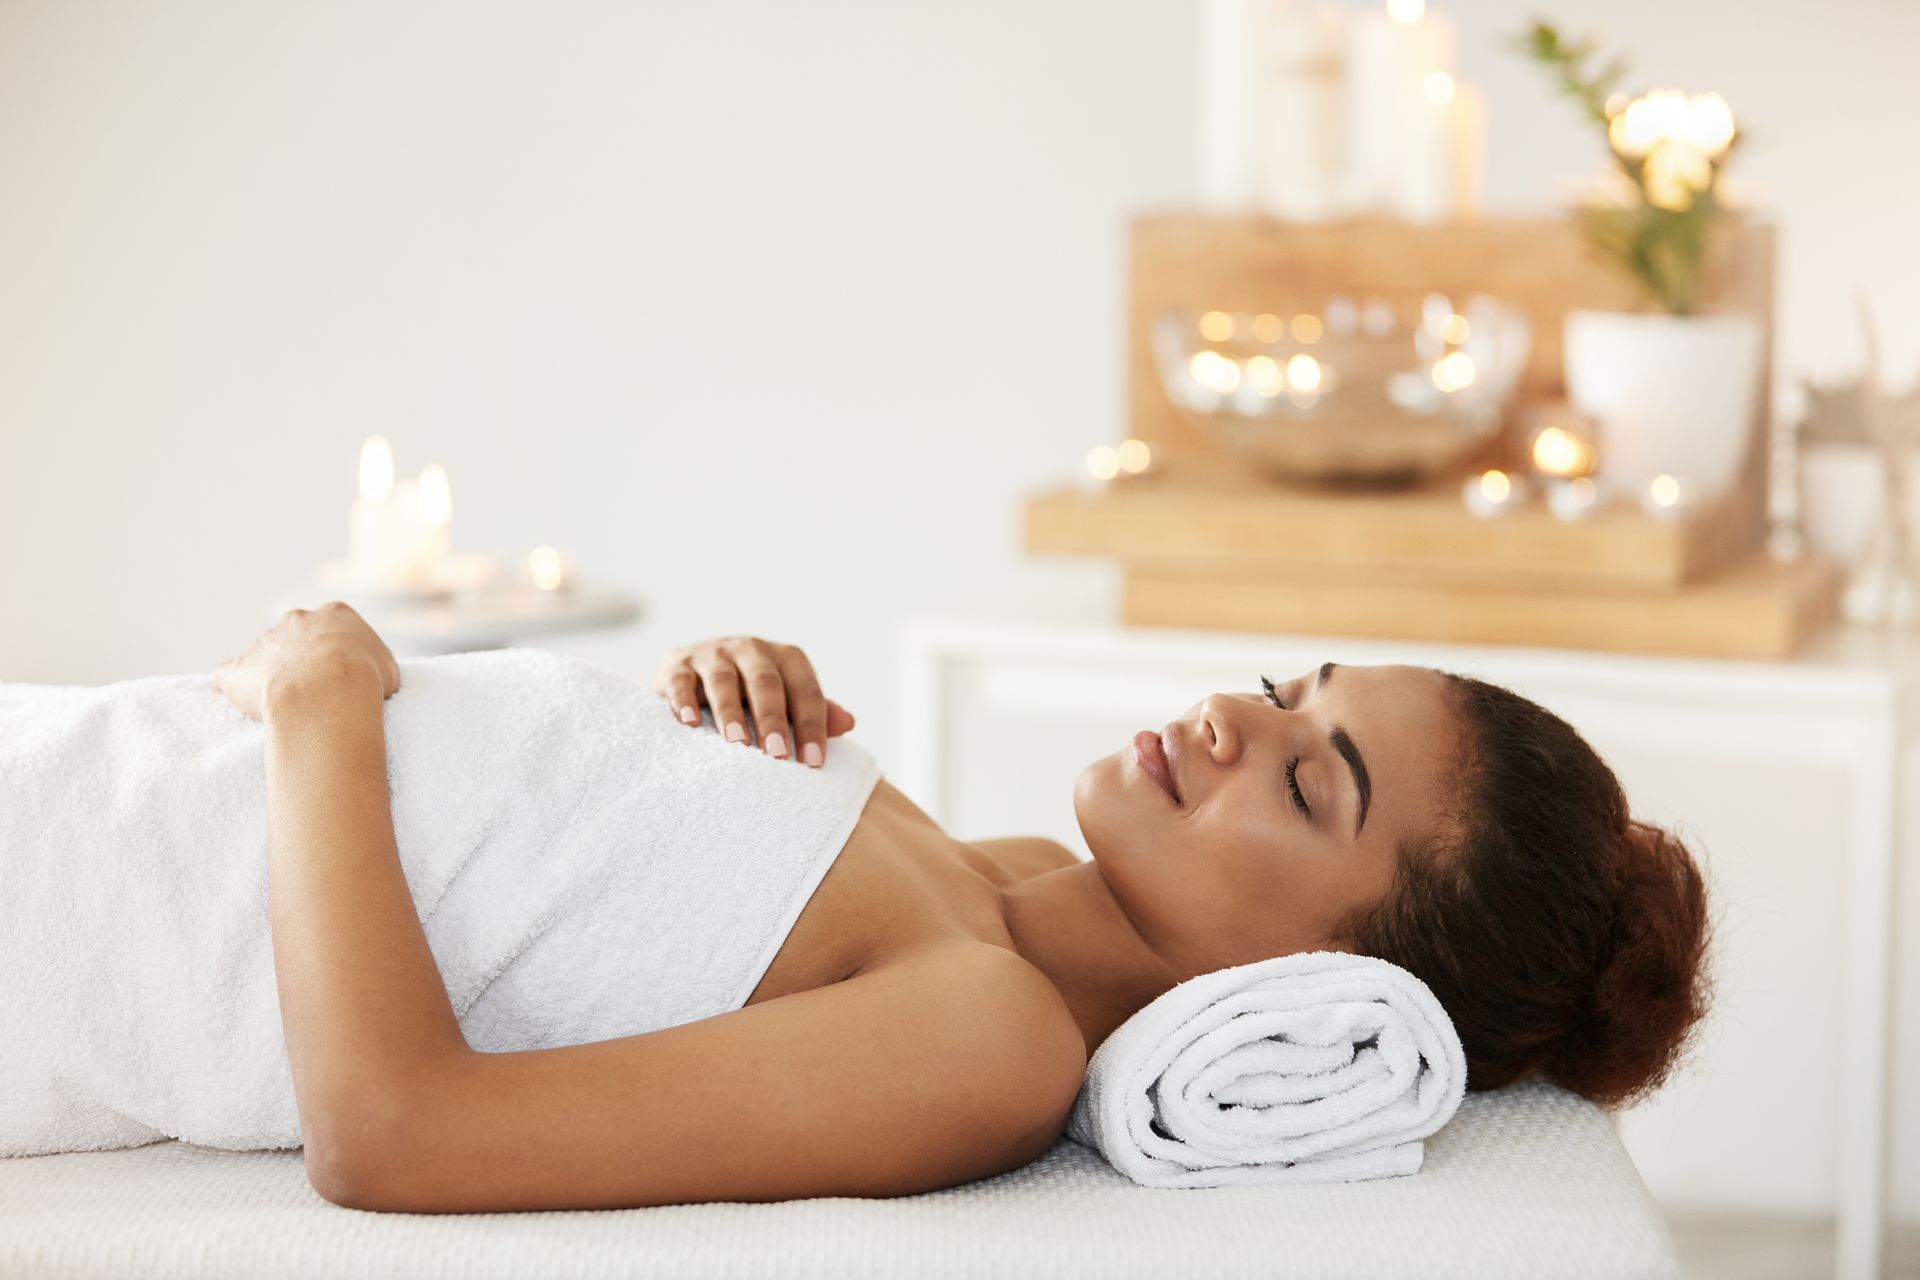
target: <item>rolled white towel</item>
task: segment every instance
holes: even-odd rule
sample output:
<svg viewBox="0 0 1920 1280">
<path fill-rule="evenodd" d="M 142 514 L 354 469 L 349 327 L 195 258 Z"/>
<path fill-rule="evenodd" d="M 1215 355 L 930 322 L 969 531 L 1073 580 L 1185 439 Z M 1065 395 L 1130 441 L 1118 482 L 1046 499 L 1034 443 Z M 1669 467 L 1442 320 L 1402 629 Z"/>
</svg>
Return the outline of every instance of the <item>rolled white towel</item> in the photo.
<svg viewBox="0 0 1920 1280">
<path fill-rule="evenodd" d="M 1257 1183 L 1353 1181 L 1415 1173 L 1423 1164 L 1423 1141 L 1453 1117 L 1465 1094 L 1466 1068 L 1463 1048 L 1448 1016 L 1427 986 L 1409 972 L 1378 958 L 1333 952 L 1306 952 L 1209 973 L 1179 984 L 1134 1014 L 1095 1052 L 1069 1122 L 1068 1136 L 1097 1149 L 1118 1170 L 1144 1186 L 1191 1187 Z"/>
</svg>

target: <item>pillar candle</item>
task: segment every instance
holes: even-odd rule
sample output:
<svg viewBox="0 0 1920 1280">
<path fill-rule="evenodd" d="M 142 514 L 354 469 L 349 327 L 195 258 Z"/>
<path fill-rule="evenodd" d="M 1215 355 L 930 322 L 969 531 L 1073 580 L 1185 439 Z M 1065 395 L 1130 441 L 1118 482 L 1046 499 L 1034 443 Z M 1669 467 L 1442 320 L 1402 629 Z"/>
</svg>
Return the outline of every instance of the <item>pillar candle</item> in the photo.
<svg viewBox="0 0 1920 1280">
<path fill-rule="evenodd" d="M 1256 136 L 1258 65 L 1266 0 L 1201 0 L 1199 11 L 1196 123 L 1197 194 L 1201 205 L 1224 211 L 1242 211 L 1254 206 L 1258 197 Z"/>
<path fill-rule="evenodd" d="M 386 495 L 378 498 L 356 498 L 350 510 L 349 559 L 354 579 L 365 585 L 386 588 L 404 586 L 413 578 L 420 555 L 423 528 L 420 520 L 417 483 L 409 480 L 396 483 Z"/>
<path fill-rule="evenodd" d="M 1263 208 L 1277 218 L 1304 221 L 1328 218 L 1341 213 L 1346 138 L 1344 85 L 1345 21 L 1341 10 L 1317 3 L 1289 5 L 1272 16 L 1266 26 L 1267 48 L 1262 62 L 1260 123 L 1261 189 Z"/>
<path fill-rule="evenodd" d="M 1404 139 L 1408 147 L 1397 175 L 1393 208 L 1398 215 L 1412 222 L 1431 223 L 1476 215 L 1480 210 L 1482 157 L 1484 152 L 1485 97 L 1477 86 L 1456 84 L 1448 76 L 1441 101 L 1432 93 L 1409 105 Z"/>
<path fill-rule="evenodd" d="M 1420 108 L 1427 105 L 1426 78 L 1435 71 L 1453 74 L 1455 27 L 1448 17 L 1427 12 L 1410 20 L 1379 10 L 1358 15 L 1349 28 L 1346 67 L 1348 115 L 1348 156 L 1347 191 L 1350 205 L 1365 210 L 1392 210 L 1400 200 L 1401 174 L 1414 144 L 1407 134 L 1424 124 Z"/>
<path fill-rule="evenodd" d="M 1455 217 L 1476 217 L 1482 212 L 1486 143 L 1487 102 L 1484 90 L 1476 85 L 1461 83 L 1457 88 L 1449 132 L 1452 152 L 1452 212 Z"/>
</svg>

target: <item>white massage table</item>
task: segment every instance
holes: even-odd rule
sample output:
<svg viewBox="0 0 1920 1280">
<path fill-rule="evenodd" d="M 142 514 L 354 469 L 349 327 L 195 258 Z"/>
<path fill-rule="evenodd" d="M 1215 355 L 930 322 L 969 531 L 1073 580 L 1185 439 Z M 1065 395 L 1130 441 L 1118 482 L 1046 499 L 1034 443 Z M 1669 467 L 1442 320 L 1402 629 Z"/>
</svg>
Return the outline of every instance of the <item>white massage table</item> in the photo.
<svg viewBox="0 0 1920 1280">
<path fill-rule="evenodd" d="M 1428 1145 L 1425 1166 L 1418 1175 L 1364 1183 L 1183 1191 L 1142 1189 L 1115 1174 L 1092 1152 L 1064 1141 L 1040 1161 L 1008 1175 L 928 1195 L 892 1200 L 828 1199 L 772 1204 L 712 1204 L 610 1211 L 469 1215 L 387 1215 L 341 1209 L 310 1190 L 298 1152 L 229 1152 L 168 1142 L 130 1150 L 0 1160 L 0 1275 L 12 1280 L 45 1277 L 239 1278 L 364 1276 L 503 1277 L 1001 1277 L 1410 1277 L 1430 1278 L 1674 1277 L 1680 1274 L 1671 1236 L 1605 1113 L 1565 1091 L 1535 1084 L 1467 1098 L 1458 1115 Z"/>
</svg>

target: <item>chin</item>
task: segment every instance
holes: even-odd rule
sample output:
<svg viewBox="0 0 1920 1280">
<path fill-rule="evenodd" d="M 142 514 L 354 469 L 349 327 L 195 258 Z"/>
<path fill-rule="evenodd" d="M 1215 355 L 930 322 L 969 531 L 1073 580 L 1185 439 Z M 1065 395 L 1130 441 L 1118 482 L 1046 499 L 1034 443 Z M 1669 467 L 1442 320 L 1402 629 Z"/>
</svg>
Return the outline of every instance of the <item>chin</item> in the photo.
<svg viewBox="0 0 1920 1280">
<path fill-rule="evenodd" d="M 1103 828 L 1117 823 L 1128 829 L 1139 822 L 1140 816 L 1135 810 L 1136 798 L 1128 796 L 1124 760 L 1116 753 L 1089 763 L 1076 778 L 1073 794 L 1073 811 L 1082 836 L 1094 860 L 1098 861 L 1124 841 L 1109 836 Z"/>
</svg>

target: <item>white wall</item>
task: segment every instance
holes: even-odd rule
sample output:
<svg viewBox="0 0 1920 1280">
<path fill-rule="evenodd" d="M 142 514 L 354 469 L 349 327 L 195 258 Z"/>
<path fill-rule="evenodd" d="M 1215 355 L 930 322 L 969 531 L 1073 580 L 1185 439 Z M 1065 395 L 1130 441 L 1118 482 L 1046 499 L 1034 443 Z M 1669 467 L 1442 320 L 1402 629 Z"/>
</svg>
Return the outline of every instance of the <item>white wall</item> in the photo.
<svg viewBox="0 0 1920 1280">
<path fill-rule="evenodd" d="M 1020 494 L 1062 476 L 1122 424 L 1122 233 L 1129 212 L 1186 199 L 1193 97 L 1191 11 L 1179 0 L 932 3 L 342 4 L 0 0 L 0 679 L 82 683 L 215 666 L 268 622 L 267 603 L 341 546 L 358 439 L 383 430 L 408 468 L 439 460 L 452 475 L 460 546 L 509 553 L 549 540 L 575 552 L 588 576 L 638 589 L 651 609 L 642 627 L 565 646 L 642 677 L 664 645 L 736 629 L 802 642 L 883 760 L 894 739 L 887 669 L 891 623 L 914 612 L 1107 615 L 1117 576 L 1109 566 L 1030 560 L 1018 551 Z M 1853 293 L 1871 296 L 1893 370 L 1920 374 L 1920 269 L 1909 242 L 1920 195 L 1912 50 L 1920 47 L 1920 7 L 1896 0 L 1800 4 L 1458 0 L 1463 76 L 1486 85 L 1492 105 L 1488 197 L 1499 209 L 1549 209 L 1602 162 L 1596 142 L 1501 40 L 1537 11 L 1604 29 L 1650 82 L 1725 92 L 1749 131 L 1735 174 L 1782 227 L 1780 404 L 1800 374 L 1843 375 L 1859 361 Z M 1903 1213 L 1920 1218 L 1920 1118 L 1905 1097 L 1894 1178 Z M 1903 957 L 1901 1078 L 1920 1078 L 1920 959 Z"/>
</svg>

